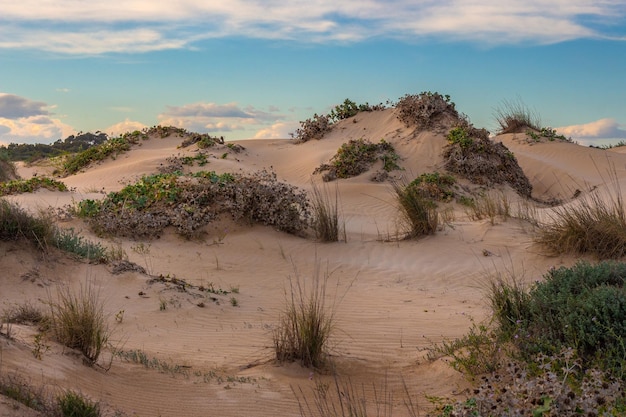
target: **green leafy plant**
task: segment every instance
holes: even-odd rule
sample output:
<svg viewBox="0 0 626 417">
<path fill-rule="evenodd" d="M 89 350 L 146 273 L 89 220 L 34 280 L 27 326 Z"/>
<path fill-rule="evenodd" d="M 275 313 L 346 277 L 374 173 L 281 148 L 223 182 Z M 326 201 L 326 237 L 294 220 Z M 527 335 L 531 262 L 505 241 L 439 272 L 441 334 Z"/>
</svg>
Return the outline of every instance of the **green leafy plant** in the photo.
<svg viewBox="0 0 626 417">
<path fill-rule="evenodd" d="M 41 188 L 48 189 L 54 191 L 66 191 L 68 190 L 65 184 L 59 181 L 46 177 L 33 177 L 27 180 L 18 179 L 0 183 L 0 196 L 4 196 L 7 195 L 33 192 Z"/>
<path fill-rule="evenodd" d="M 98 417 L 101 415 L 99 403 L 93 402 L 81 394 L 70 390 L 65 392 L 57 398 L 58 405 L 62 416 L 67 417 Z"/>
<path fill-rule="evenodd" d="M 449 201 L 453 199 L 455 194 L 452 188 L 456 182 L 455 178 L 451 175 L 447 174 L 442 174 L 438 172 L 434 172 L 432 173 L 424 173 L 409 183 L 407 187 L 415 188 L 415 190 L 426 198 L 431 198 L 440 201 Z"/>
<path fill-rule="evenodd" d="M 95 243 L 86 239 L 77 233 L 72 227 L 68 229 L 57 229 L 54 240 L 54 245 L 59 248 L 67 252 L 75 254 L 82 258 L 97 262 L 105 262 L 108 258 L 107 249 L 99 243 Z"/>
</svg>

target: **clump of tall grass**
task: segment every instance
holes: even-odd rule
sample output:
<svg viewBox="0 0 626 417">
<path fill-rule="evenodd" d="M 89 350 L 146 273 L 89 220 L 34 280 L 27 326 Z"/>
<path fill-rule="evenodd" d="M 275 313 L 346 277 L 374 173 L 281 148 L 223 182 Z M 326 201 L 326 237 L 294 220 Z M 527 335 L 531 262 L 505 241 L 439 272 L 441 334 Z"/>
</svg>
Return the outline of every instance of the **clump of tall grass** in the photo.
<svg viewBox="0 0 626 417">
<path fill-rule="evenodd" d="M 0 240 L 11 241 L 25 239 L 33 243 L 42 249 L 46 248 L 48 244 L 54 240 L 55 227 L 50 217 L 42 213 L 38 216 L 34 216 L 29 213 L 16 204 L 0 198 Z"/>
<path fill-rule="evenodd" d="M 83 355 L 87 363 L 91 365 L 96 363 L 103 349 L 107 346 L 110 334 L 105 315 L 103 303 L 98 299 L 98 294 L 92 284 L 74 292 L 68 288 L 60 288 L 57 294 L 57 299 L 50 302 L 51 329 L 57 341 L 67 347 L 79 350 Z"/>
<path fill-rule="evenodd" d="M 273 339 L 276 358 L 279 362 L 298 362 L 304 367 L 322 368 L 326 363 L 329 340 L 335 326 L 335 315 L 334 306 L 326 306 L 326 291 L 329 276 L 328 272 L 322 275 L 318 264 L 315 269 L 308 288 L 305 281 L 296 274 L 295 278 L 289 278 L 289 291 L 286 295 L 286 305 L 279 319 L 279 323 L 273 334 Z"/>
<path fill-rule="evenodd" d="M 603 198 L 596 192 L 592 193 L 581 199 L 568 205 L 554 207 L 548 215 L 550 220 L 540 227 L 535 241 L 557 254 L 565 253 L 590 254 L 600 259 L 620 259 L 626 255 L 626 215 L 624 211 L 624 204 L 620 191 L 617 191 L 607 199 Z"/>
<path fill-rule="evenodd" d="M 499 126 L 499 132 L 503 134 L 508 133 L 517 133 L 524 132 L 528 129 L 541 130 L 541 124 L 540 117 L 525 104 L 519 97 L 517 100 L 512 101 L 504 100 L 499 107 L 494 110 L 494 117 Z"/>
<path fill-rule="evenodd" d="M 436 204 L 432 199 L 426 196 L 418 187 L 400 182 L 394 181 L 392 184 L 392 189 L 397 202 L 402 222 L 406 230 L 406 238 L 415 238 L 426 235 L 431 235 L 436 233 L 439 223 L 439 217 Z"/>
<path fill-rule="evenodd" d="M 316 238 L 324 242 L 336 242 L 341 239 L 346 241 L 346 234 L 345 225 L 341 220 L 339 214 L 339 196 L 338 187 L 335 186 L 334 198 L 326 187 L 322 190 L 317 184 L 313 183 L 313 194 L 311 202 L 313 216 L 312 221 L 312 226 L 316 234 Z"/>
<path fill-rule="evenodd" d="M 471 221 L 480 220 L 487 218 L 490 220 L 491 224 L 495 224 L 497 218 L 500 217 L 505 220 L 511 217 L 511 203 L 507 195 L 503 192 L 498 193 L 492 192 L 487 192 L 473 198 L 465 200 L 466 213 Z"/>
<path fill-rule="evenodd" d="M 381 417 L 393 415 L 394 403 L 393 393 L 389 388 L 387 378 L 385 378 L 382 385 L 378 386 L 372 382 L 373 394 L 367 395 L 365 385 L 357 386 L 348 378 L 342 378 L 334 373 L 332 382 L 315 381 L 312 400 L 308 399 L 300 386 L 298 392 L 292 387 L 293 392 L 297 400 L 301 417 L 365 417 L 372 416 Z M 408 387 L 403 380 L 404 398 L 404 406 L 409 417 L 418 417 L 417 407 L 408 391 Z"/>
</svg>

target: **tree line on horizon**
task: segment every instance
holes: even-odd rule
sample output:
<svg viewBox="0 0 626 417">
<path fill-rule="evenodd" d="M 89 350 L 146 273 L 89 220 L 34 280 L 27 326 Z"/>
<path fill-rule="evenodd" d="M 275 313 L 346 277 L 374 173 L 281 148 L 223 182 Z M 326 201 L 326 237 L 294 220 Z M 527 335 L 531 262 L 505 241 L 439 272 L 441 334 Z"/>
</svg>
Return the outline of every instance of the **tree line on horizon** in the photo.
<svg viewBox="0 0 626 417">
<path fill-rule="evenodd" d="M 7 146 L 0 146 L 0 159 L 12 161 L 23 161 L 32 162 L 44 158 L 57 156 L 69 153 L 74 153 L 83 151 L 92 146 L 98 145 L 108 140 L 107 134 L 102 132 L 97 131 L 96 133 L 86 132 L 87 133 L 80 132 L 75 135 L 71 135 L 64 139 L 59 139 L 51 144 L 45 144 L 39 143 L 33 144 L 19 143 L 11 143 Z"/>
</svg>

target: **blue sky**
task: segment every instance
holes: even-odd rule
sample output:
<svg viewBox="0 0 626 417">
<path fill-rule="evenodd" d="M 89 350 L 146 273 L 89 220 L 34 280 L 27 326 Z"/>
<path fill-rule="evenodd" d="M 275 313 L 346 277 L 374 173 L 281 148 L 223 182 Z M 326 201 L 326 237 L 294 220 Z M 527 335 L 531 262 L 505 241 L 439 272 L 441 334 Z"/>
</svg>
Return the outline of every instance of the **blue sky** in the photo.
<svg viewBox="0 0 626 417">
<path fill-rule="evenodd" d="M 625 0 L 331 0 L 177 0 L 78 1 L 72 0 L 0 0 L 0 142 L 48 143 L 80 131 L 100 131 L 116 134 L 158 124 L 169 124 L 234 140 L 248 138 L 288 138 L 305 118 L 328 111 L 345 99 L 373 104 L 424 91 L 437 91 L 451 96 L 459 111 L 467 114 L 475 125 L 495 131 L 494 110 L 505 101 L 521 100 L 540 116 L 543 125 L 553 127 L 583 144 L 626 140 L 626 5 Z"/>
</svg>

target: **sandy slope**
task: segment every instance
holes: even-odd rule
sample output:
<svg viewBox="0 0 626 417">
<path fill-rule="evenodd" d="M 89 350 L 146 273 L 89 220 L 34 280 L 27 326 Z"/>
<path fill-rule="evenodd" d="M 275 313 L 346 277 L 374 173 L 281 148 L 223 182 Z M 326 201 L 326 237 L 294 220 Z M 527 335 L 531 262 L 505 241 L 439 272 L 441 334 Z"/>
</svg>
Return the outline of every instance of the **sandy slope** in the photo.
<svg viewBox="0 0 626 417">
<path fill-rule="evenodd" d="M 371 172 L 337 183 L 349 241 L 323 245 L 261 226 L 250 227 L 226 222 L 210 226 L 203 241 L 186 241 L 169 232 L 156 241 L 105 240 L 105 244 L 122 246 L 130 260 L 144 267 L 152 275 L 176 276 L 194 285 L 239 292 L 217 296 L 219 304 L 193 291 L 180 292 L 172 285 L 148 282 L 149 277 L 133 270 L 115 276 L 110 266 L 85 264 L 54 251 L 46 256 L 14 243 L 1 243 L 0 300 L 4 309 L 25 302 L 44 305 L 61 285 L 94 285 L 105 302 L 116 348 L 126 351 L 138 350 L 171 366 L 180 365 L 177 372 L 164 372 L 114 358 L 108 371 L 84 366 L 76 355 L 50 341 L 40 361 L 33 356 L 35 330 L 26 326 L 13 326 L 14 341 L 0 338 L 0 371 L 6 375 L 18 375 L 53 391 L 69 387 L 134 416 L 255 416 L 300 415 L 292 388 L 309 395 L 316 382 L 330 377 L 293 365 L 278 365 L 273 362 L 271 331 L 276 326 L 290 279 L 308 285 L 316 274 L 328 277 L 329 306 L 334 304 L 337 324 L 333 345 L 333 362 L 340 374 L 365 387 L 373 399 L 372 381 L 388 383 L 388 390 L 394 393 L 394 415 L 402 415 L 402 378 L 422 410 L 429 407 L 424 395 L 461 396 L 470 383 L 443 361 L 426 362 L 424 349 L 445 338 L 459 337 L 466 332 L 472 320 L 481 321 L 489 314 L 483 291 L 488 274 L 512 272 L 527 282 L 538 280 L 549 267 L 574 264 L 575 257 L 545 257 L 522 222 L 469 221 L 461 207 L 456 207 L 455 220 L 442 233 L 416 241 L 384 241 L 396 235 L 399 226 L 389 184 L 370 182 Z M 247 150 L 221 159 L 224 149 L 217 149 L 205 169 L 221 172 L 273 169 L 280 179 L 309 190 L 314 169 L 331 158 L 342 143 L 362 137 L 376 142 L 383 138 L 392 143 L 403 158 L 398 174 L 412 176 L 441 169 L 443 136 L 426 132 L 415 135 L 400 124 L 390 110 L 363 115 L 343 122 L 327 138 L 298 145 L 286 140 L 252 140 L 239 142 Z M 535 198 L 571 198 L 572 190 L 604 187 L 605 173 L 613 169 L 620 181 L 626 178 L 626 155 L 561 143 L 528 144 L 511 134 L 500 138 L 514 153 L 534 186 Z M 126 154 L 63 180 L 75 191 L 66 193 L 43 191 L 11 198 L 30 208 L 71 204 L 73 200 L 103 196 L 97 190 L 114 191 L 144 174 L 153 173 L 169 156 L 193 154 L 194 148 L 179 149 L 180 138 L 153 138 Z M 78 219 L 60 224 L 71 226 L 98 241 Z M 1 415 L 18 415 L 19 410 L 0 404 Z M 22 168 L 22 175 L 32 174 L 34 169 Z"/>
</svg>

